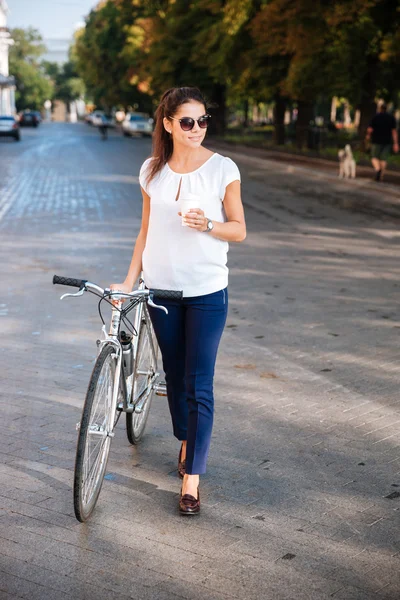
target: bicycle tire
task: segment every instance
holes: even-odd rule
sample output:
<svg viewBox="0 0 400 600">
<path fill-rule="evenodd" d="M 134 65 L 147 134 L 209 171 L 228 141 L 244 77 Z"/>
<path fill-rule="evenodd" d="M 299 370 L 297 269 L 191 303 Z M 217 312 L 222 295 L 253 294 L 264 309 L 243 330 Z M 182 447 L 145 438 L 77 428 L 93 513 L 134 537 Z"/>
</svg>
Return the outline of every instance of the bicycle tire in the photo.
<svg viewBox="0 0 400 600">
<path fill-rule="evenodd" d="M 96 360 L 89 383 L 83 408 L 78 437 L 75 463 L 73 496 L 75 516 L 80 522 L 84 522 L 89 518 L 95 507 L 100 493 L 107 465 L 111 441 L 111 437 L 106 434 L 102 436 L 101 427 L 110 430 L 109 424 L 112 418 L 112 431 L 118 419 L 117 411 L 111 416 L 116 360 L 113 355 L 117 351 L 112 344 L 105 344 Z M 91 467 L 89 462 L 97 447 L 98 451 Z M 96 438 L 100 442 L 95 442 Z"/>
<path fill-rule="evenodd" d="M 141 398 L 145 399 L 141 412 L 126 413 L 126 422 L 127 436 L 130 443 L 134 445 L 138 444 L 141 440 L 144 433 L 148 418 L 153 395 L 154 380 L 154 376 L 157 371 L 157 347 L 150 318 L 147 314 L 141 322 L 138 338 L 138 342 L 133 375 L 133 396 L 132 398 L 134 403 Z M 153 344 L 149 342 L 151 337 Z M 154 347 L 155 355 L 153 352 Z"/>
</svg>

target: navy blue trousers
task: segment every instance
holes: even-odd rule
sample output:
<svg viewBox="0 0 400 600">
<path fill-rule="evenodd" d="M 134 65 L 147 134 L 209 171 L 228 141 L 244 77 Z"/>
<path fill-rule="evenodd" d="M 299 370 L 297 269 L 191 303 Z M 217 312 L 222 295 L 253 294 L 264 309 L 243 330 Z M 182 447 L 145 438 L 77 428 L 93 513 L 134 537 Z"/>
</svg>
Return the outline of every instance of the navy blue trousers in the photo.
<svg viewBox="0 0 400 600">
<path fill-rule="evenodd" d="M 217 351 L 226 320 L 228 305 L 227 288 L 217 292 L 201 296 L 184 298 L 180 300 L 170 300 L 156 301 L 168 308 L 168 315 L 158 309 L 148 307 L 161 352 L 165 374 L 169 407 L 172 421 L 174 435 L 179 441 L 187 440 L 186 474 L 202 474 L 206 472 L 206 466 L 212 430 L 214 409 L 213 380 Z"/>
</svg>

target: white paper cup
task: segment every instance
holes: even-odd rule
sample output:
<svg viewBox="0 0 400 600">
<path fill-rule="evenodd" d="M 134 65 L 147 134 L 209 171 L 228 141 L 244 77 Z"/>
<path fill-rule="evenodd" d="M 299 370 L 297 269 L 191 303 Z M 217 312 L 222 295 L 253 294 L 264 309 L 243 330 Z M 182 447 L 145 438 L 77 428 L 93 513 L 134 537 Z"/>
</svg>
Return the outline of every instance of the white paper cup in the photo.
<svg viewBox="0 0 400 600">
<path fill-rule="evenodd" d="M 182 226 L 188 226 L 184 221 L 185 215 L 192 209 L 196 208 L 200 208 L 200 197 L 194 194 L 186 193 L 180 200 L 180 205 L 182 216 Z"/>
</svg>

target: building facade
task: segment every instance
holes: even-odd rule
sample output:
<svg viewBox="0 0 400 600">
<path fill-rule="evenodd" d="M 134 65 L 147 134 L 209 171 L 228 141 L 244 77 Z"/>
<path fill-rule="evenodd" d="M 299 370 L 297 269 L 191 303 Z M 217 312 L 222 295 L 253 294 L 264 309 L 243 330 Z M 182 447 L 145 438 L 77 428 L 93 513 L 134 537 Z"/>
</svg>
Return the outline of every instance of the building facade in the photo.
<svg viewBox="0 0 400 600">
<path fill-rule="evenodd" d="M 55 62 L 61 66 L 68 61 L 68 55 L 70 46 L 73 40 L 65 38 L 47 38 L 43 40 L 46 47 L 46 51 L 42 58 L 44 60 L 51 62 Z"/>
<path fill-rule="evenodd" d="M 0 0 L 0 115 L 12 115 L 16 113 L 15 102 L 15 78 L 9 74 L 9 47 L 14 43 L 7 28 L 7 23 L 8 7 L 5 0 Z"/>
</svg>

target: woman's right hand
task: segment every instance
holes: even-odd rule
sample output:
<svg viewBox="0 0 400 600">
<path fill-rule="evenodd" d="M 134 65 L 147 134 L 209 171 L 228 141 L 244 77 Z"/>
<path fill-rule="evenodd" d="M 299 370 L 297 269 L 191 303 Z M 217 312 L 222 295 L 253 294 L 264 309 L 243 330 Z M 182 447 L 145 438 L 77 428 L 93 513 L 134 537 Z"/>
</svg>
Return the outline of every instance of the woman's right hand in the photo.
<svg viewBox="0 0 400 600">
<path fill-rule="evenodd" d="M 125 282 L 121 283 L 114 283 L 110 285 L 110 289 L 112 292 L 116 292 L 129 293 L 132 291 L 132 286 L 129 285 Z M 124 299 L 120 299 L 122 300 L 115 301 L 111 300 L 113 304 L 117 306 L 120 302 L 124 302 L 126 300 Z"/>
</svg>

